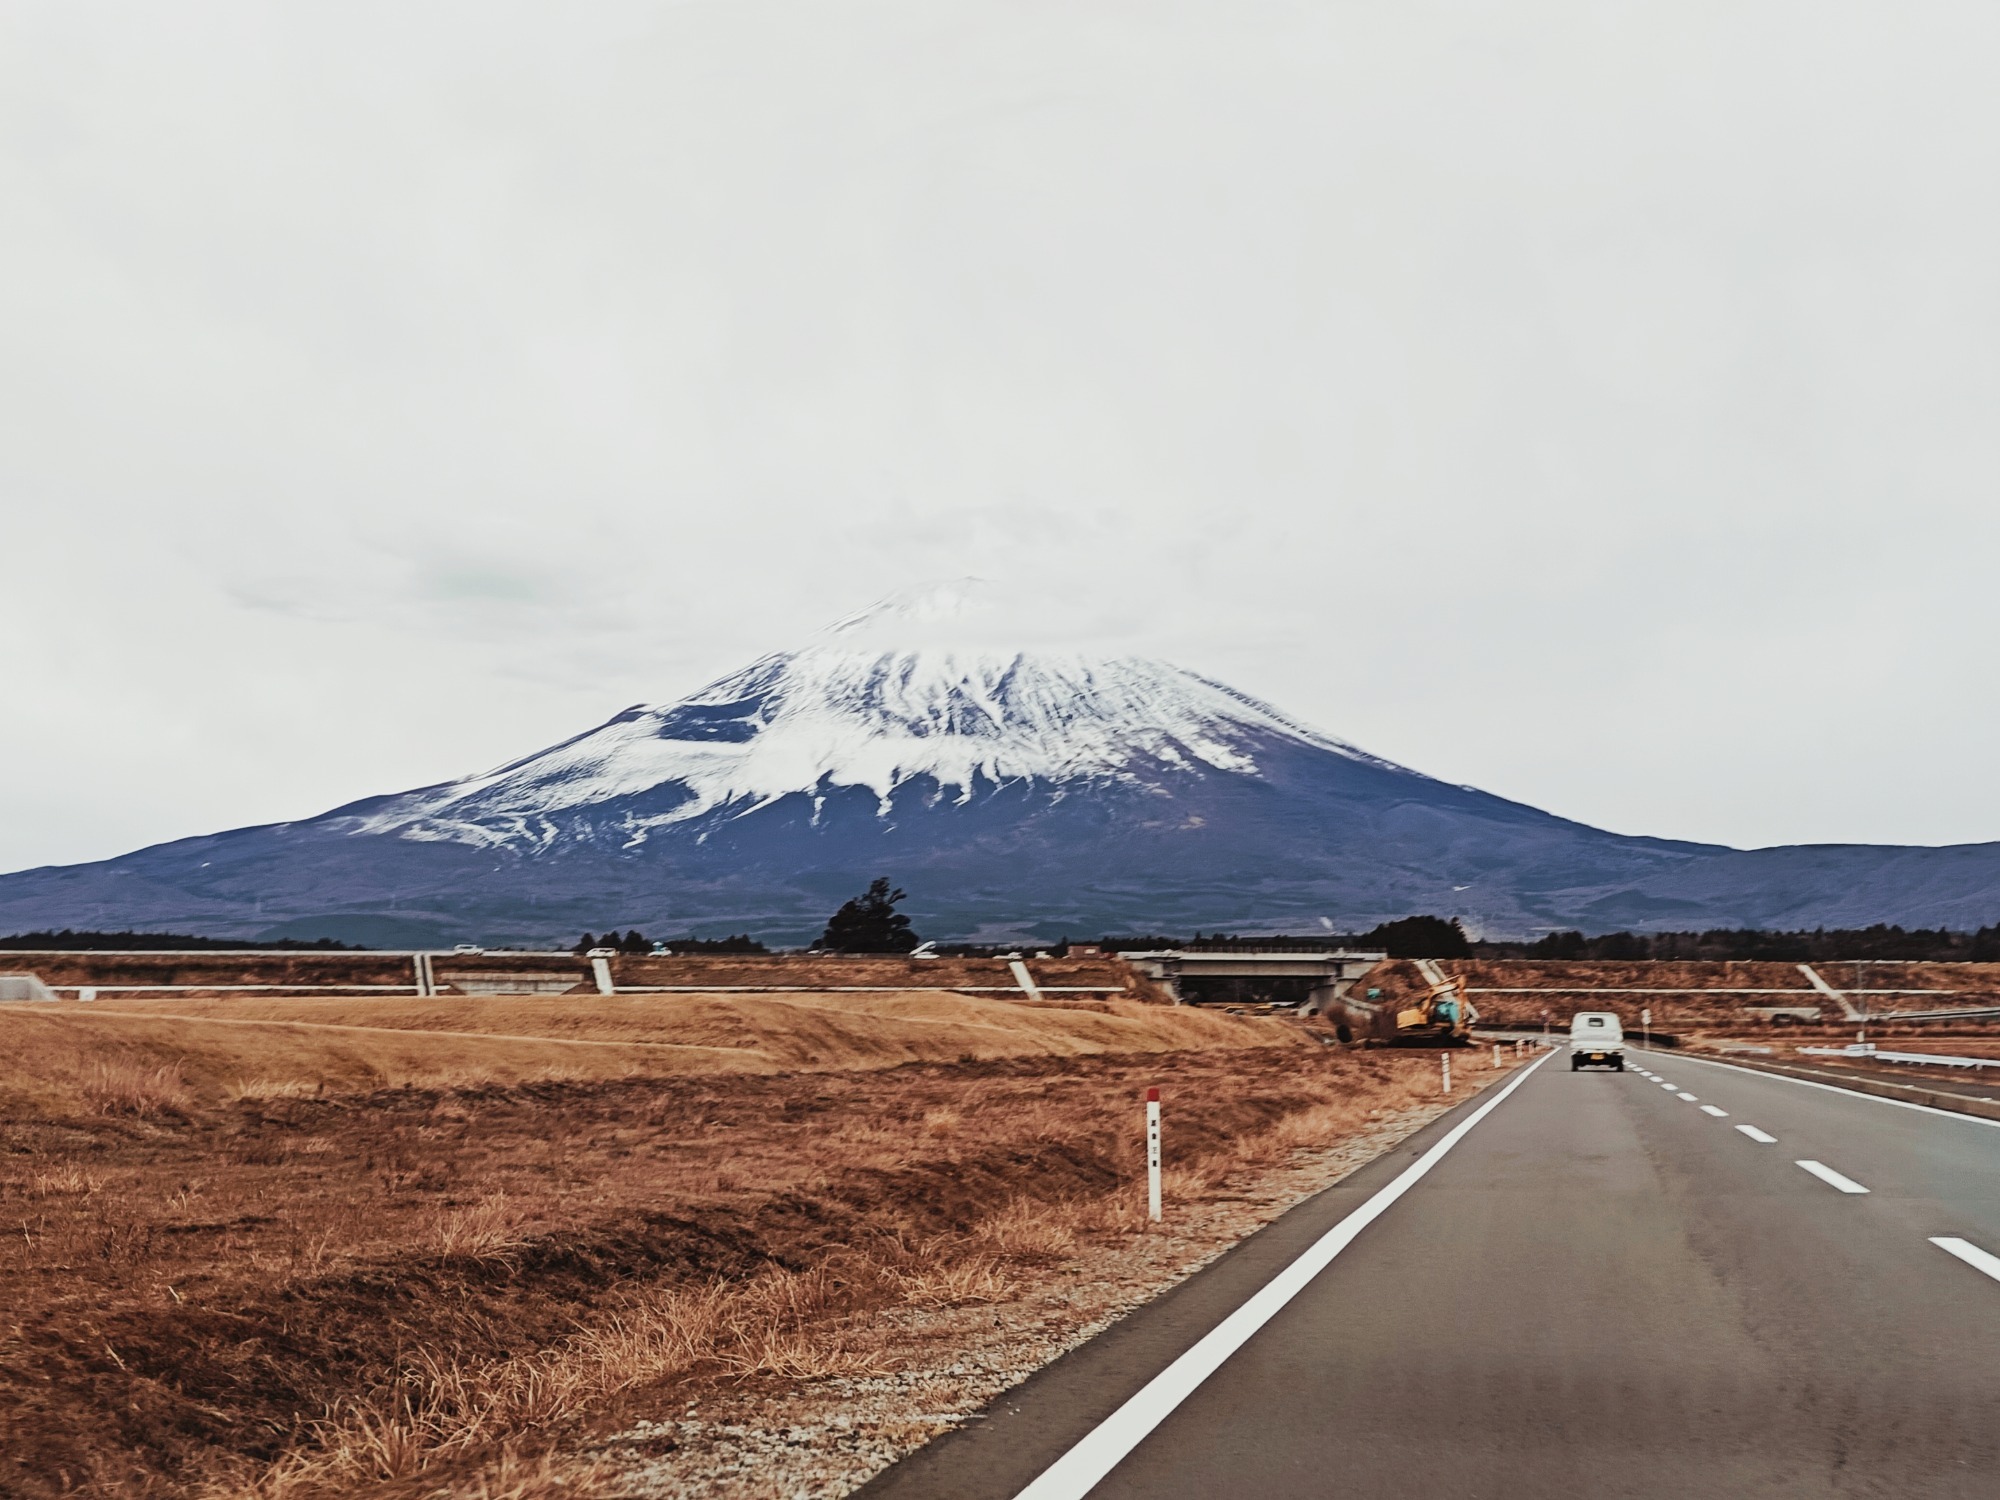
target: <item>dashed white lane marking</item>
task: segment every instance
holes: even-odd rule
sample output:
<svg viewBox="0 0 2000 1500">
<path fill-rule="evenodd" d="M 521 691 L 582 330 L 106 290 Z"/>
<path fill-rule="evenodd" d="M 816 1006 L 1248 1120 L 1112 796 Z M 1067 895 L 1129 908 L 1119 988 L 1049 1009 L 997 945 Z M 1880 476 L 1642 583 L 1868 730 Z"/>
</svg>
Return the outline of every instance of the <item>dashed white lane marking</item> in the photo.
<svg viewBox="0 0 2000 1500">
<path fill-rule="evenodd" d="M 1871 1190 L 1817 1161 L 1809 1160 L 1798 1160 L 1795 1164 L 1839 1191 L 1848 1194 L 1866 1194 Z"/>
<path fill-rule="evenodd" d="M 1681 1062 L 1693 1062 L 1701 1066 L 1723 1068 L 1756 1078 L 1773 1079 L 1777 1081 L 1844 1095 L 1848 1097 L 1924 1113 L 1950 1120 L 1985 1128 L 2000 1129 L 2000 1119 L 1990 1119 L 1903 1100 L 1864 1094 L 1836 1085 L 1741 1066 L 1704 1058 L 1683 1057 Z"/>
<path fill-rule="evenodd" d="M 1674 1084 L 1662 1081 L 1659 1086 L 1665 1090 L 1676 1091 Z"/>
<path fill-rule="evenodd" d="M 1676 1096 L 1684 1102 L 1697 1102 L 1697 1097 L 1685 1091 L 1680 1091 Z"/>
<path fill-rule="evenodd" d="M 1734 1128 L 1752 1140 L 1762 1144 L 1772 1144 L 1776 1143 L 1776 1138 L 1754 1126 L 1741 1124 Z"/>
<path fill-rule="evenodd" d="M 1931 1243 L 1995 1280 L 2000 1282 L 2000 1258 L 1961 1238 L 1953 1237 L 1930 1237 Z"/>
<path fill-rule="evenodd" d="M 1728 1112 L 1712 1105 L 1705 1104 L 1700 1107 L 1702 1112 L 1716 1118 L 1727 1118 Z"/>
</svg>

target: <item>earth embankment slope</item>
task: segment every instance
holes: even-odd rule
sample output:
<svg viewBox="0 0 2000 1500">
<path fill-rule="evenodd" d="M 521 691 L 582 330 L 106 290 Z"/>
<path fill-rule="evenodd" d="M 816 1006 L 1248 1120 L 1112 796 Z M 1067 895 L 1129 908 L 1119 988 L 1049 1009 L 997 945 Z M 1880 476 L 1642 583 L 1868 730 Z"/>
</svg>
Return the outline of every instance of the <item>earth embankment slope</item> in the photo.
<svg viewBox="0 0 2000 1500">
<path fill-rule="evenodd" d="M 966 1317 L 985 1329 L 1031 1297 L 1036 1329 L 1073 1329 L 1103 1312 L 1061 1277 L 1078 1254 L 1154 1244 L 1145 1220 L 1139 1099 L 1154 1084 L 1169 1096 L 1169 1196 L 1177 1211 L 1236 1207 L 1249 1182 L 1305 1150 L 1347 1144 L 1433 1098 L 1436 1072 L 1419 1060 L 1332 1050 L 1284 1022 L 1113 1002 L 1094 1010 L 935 995 L 191 1001 L 14 1006 L 0 1012 L 0 1212 L 21 1231 L 0 1250 L 0 1297 L 13 1312 L 0 1338 L 0 1492 L 40 1498 L 85 1489 L 106 1496 L 508 1494 L 524 1463 L 563 1466 L 621 1424 L 726 1397 L 767 1425 L 828 1378 L 952 1368 Z M 935 1381 L 908 1410 L 881 1396 L 879 1452 L 900 1451 L 910 1413 L 942 1411 Z M 694 1493 L 721 1493 L 706 1458 L 688 1470 Z M 1144 1277 L 1106 1296 L 1146 1295 Z"/>
<path fill-rule="evenodd" d="M 244 1093 L 516 1084 L 537 1080 L 894 1068 L 908 1063 L 1301 1046 L 1305 1036 L 1283 1022 L 1117 1000 L 1086 1006 L 1028 1005 L 936 991 L 874 994 L 647 995 L 581 1000 L 569 997 L 179 997 L 0 1009 L 0 1102 L 12 1098 L 47 1107 L 80 1106 L 92 1079 L 108 1066 L 171 1070 L 200 1100 L 216 1103 Z"/>
<path fill-rule="evenodd" d="M 416 993 L 419 967 L 414 953 L 375 951 L 155 951 L 8 950 L 0 953 L 0 970 L 33 972 L 57 988 L 96 987 L 104 994 L 254 990 L 290 993 L 325 991 Z M 781 953 L 777 954 L 613 954 L 603 960 L 617 989 L 689 991 L 895 990 L 935 989 L 1021 996 L 1023 991 L 1012 961 L 1000 958 Z M 423 956 L 439 992 L 492 993 L 493 980 L 531 979 L 579 993 L 597 987 L 594 962 L 573 952 L 439 952 Z M 1033 983 L 1057 995 L 1115 996 L 1162 1001 L 1170 997 L 1115 955 L 1078 954 L 1055 957 L 1032 956 L 1019 961 Z"/>
</svg>

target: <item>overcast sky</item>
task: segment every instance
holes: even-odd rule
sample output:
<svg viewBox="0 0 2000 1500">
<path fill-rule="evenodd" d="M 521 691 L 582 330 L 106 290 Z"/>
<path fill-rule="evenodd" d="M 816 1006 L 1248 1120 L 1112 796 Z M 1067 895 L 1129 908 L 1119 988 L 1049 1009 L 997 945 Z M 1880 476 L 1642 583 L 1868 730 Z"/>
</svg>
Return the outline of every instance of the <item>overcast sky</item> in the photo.
<svg viewBox="0 0 2000 1500">
<path fill-rule="evenodd" d="M 2000 840 L 1994 664 L 2000 585 L 2000 12 L 1989 1 L 855 0 L 851 3 L 8 3 L 0 37 L 0 868 L 86 859 L 472 772 L 581 730 L 634 701 L 672 699 L 897 587 L 976 572 L 1018 602 L 1022 639 L 1169 656 L 1402 763 L 1618 830 L 1740 843 Z"/>
</svg>

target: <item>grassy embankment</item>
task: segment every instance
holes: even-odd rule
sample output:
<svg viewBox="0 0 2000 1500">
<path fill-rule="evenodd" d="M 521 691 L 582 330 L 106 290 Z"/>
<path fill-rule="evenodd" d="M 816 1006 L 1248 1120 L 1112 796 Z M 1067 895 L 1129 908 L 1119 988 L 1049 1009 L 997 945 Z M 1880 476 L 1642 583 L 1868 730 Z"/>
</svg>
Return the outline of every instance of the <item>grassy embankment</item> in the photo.
<svg viewBox="0 0 2000 1500">
<path fill-rule="evenodd" d="M 1340 1140 L 1434 1093 L 1433 1060 L 1327 1050 L 1286 1023 L 1119 1003 L 1094 1010 L 930 995 L 118 1002 L 0 1011 L 0 1128 L 9 1167 L 0 1183 L 0 1299 L 12 1310 L 0 1342 L 0 1491 L 40 1495 L 516 1495 L 590 1487 L 574 1456 L 587 1437 L 723 1386 L 781 1401 L 804 1383 L 877 1371 L 914 1356 L 885 1332 L 887 1318 L 1004 1299 L 1091 1248 L 1141 1234 L 1136 1098 L 1152 1082 L 1169 1091 L 1172 1199 L 1194 1205 L 1302 1149 Z"/>
</svg>

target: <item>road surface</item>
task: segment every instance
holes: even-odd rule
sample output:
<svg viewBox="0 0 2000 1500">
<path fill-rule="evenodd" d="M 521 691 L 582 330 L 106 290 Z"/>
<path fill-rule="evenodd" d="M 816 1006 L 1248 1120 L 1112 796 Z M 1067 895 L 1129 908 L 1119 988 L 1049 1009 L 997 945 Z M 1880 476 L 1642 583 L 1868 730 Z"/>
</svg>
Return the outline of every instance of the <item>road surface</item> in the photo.
<svg viewBox="0 0 2000 1500">
<path fill-rule="evenodd" d="M 1189 1281 L 1000 1399 L 980 1418 L 892 1468 L 859 1492 L 870 1500 L 1191 1500 L 1195 1497 L 1528 1497 L 2000 1496 L 2000 1189 L 2000 1127 L 1665 1053 L 1633 1057 L 1637 1071 L 1572 1073 L 1559 1053 L 1494 1103 L 1494 1088 L 1282 1219 Z M 1242 1332 L 1283 1290 L 1286 1269 L 1372 1208 L 1380 1212 L 1253 1331 Z M 1485 1113 L 1385 1207 L 1381 1194 L 1478 1111 Z M 1170 1387 L 1214 1367 L 1177 1401 Z"/>
</svg>

